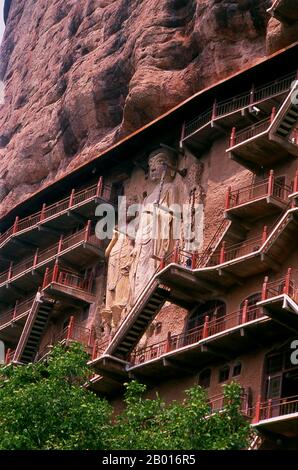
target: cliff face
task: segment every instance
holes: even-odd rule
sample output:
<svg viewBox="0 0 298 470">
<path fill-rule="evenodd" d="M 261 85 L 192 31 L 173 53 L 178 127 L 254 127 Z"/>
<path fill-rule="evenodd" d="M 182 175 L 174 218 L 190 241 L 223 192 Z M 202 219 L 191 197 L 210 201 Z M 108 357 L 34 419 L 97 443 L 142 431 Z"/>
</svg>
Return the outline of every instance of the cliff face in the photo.
<svg viewBox="0 0 298 470">
<path fill-rule="evenodd" d="M 150 121 L 202 88 L 253 63 L 266 55 L 266 38 L 270 53 L 297 38 L 297 25 L 289 27 L 292 32 L 285 31 L 276 20 L 269 20 L 266 10 L 272 1 L 256 0 L 75 0 L 12 0 L 1 52 L 1 77 L 6 83 L 5 103 L 0 108 L 0 210 L 2 214 L 26 196 L 87 160 L 120 138 Z"/>
</svg>

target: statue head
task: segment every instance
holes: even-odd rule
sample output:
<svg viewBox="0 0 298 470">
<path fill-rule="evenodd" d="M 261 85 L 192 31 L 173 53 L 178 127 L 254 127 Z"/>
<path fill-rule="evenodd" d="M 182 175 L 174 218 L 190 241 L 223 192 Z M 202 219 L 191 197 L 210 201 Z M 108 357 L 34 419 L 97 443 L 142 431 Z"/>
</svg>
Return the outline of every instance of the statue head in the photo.
<svg viewBox="0 0 298 470">
<path fill-rule="evenodd" d="M 160 181 L 165 170 L 166 170 L 166 180 L 171 180 L 174 176 L 174 172 L 173 168 L 175 165 L 175 160 L 173 154 L 169 149 L 160 148 L 150 153 L 148 161 L 149 169 L 149 177 L 151 181 Z"/>
</svg>

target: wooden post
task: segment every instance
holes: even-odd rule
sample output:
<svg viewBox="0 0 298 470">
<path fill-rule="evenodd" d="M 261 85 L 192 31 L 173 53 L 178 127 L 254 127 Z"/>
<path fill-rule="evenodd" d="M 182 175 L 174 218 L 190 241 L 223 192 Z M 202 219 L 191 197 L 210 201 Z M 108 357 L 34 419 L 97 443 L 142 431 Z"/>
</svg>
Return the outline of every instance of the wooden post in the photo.
<svg viewBox="0 0 298 470">
<path fill-rule="evenodd" d="M 38 259 L 39 249 L 37 248 L 35 252 L 35 254 L 33 263 L 33 267 L 35 267 L 37 265 Z"/>
<path fill-rule="evenodd" d="M 45 272 L 43 280 L 42 288 L 44 289 L 48 284 L 48 283 L 49 267 L 47 267 L 45 271 Z"/>
<path fill-rule="evenodd" d="M 58 253 L 57 251 L 58 255 L 62 250 L 63 242 L 63 235 L 61 235 L 59 240 L 58 247 Z"/>
<path fill-rule="evenodd" d="M 185 121 L 184 121 L 182 126 L 181 135 L 180 143 L 182 147 L 182 143 L 185 137 Z"/>
<path fill-rule="evenodd" d="M 274 120 L 276 116 L 276 107 L 273 107 L 272 110 L 270 119 L 270 123 L 272 123 Z"/>
<path fill-rule="evenodd" d="M 13 313 L 13 320 L 15 319 L 17 315 L 17 311 L 19 302 L 19 300 L 16 300 Z"/>
<path fill-rule="evenodd" d="M 236 140 L 236 127 L 233 127 L 231 132 L 230 141 L 230 147 L 231 147 L 235 146 Z"/>
<path fill-rule="evenodd" d="M 291 281 L 292 268 L 288 268 L 287 273 L 285 279 L 285 283 L 283 291 L 284 294 L 290 295 Z"/>
<path fill-rule="evenodd" d="M 191 268 L 192 270 L 196 269 L 197 265 L 196 267 L 197 263 L 197 254 L 195 251 L 193 254 L 192 252 L 191 263 Z"/>
<path fill-rule="evenodd" d="M 42 208 L 40 214 L 40 222 L 42 222 L 43 221 L 45 217 L 46 204 L 45 202 L 42 206 Z"/>
<path fill-rule="evenodd" d="M 270 170 L 269 178 L 268 183 L 268 196 L 272 196 L 274 191 L 274 170 Z"/>
<path fill-rule="evenodd" d="M 272 418 L 272 399 L 269 399 L 268 402 L 268 415 L 265 417 L 268 419 Z"/>
<path fill-rule="evenodd" d="M 91 220 L 88 220 L 86 227 L 85 233 L 85 237 L 84 241 L 87 242 L 89 240 L 91 233 Z"/>
<path fill-rule="evenodd" d="M 177 242 L 173 253 L 173 263 L 178 264 L 179 262 L 179 245 Z"/>
<path fill-rule="evenodd" d="M 260 421 L 261 404 L 261 397 L 259 396 L 256 403 L 255 412 L 255 416 L 253 422 L 256 423 Z"/>
<path fill-rule="evenodd" d="M 88 347 L 92 347 L 93 343 L 94 333 L 93 328 L 91 327 L 89 332 L 88 341 Z"/>
<path fill-rule="evenodd" d="M 103 184 L 103 178 L 101 175 L 98 181 L 96 192 L 96 197 L 98 197 L 102 196 Z"/>
<path fill-rule="evenodd" d="M 250 95 L 250 111 L 254 102 L 255 86 L 253 83 L 251 88 Z"/>
<path fill-rule="evenodd" d="M 226 210 L 228 210 L 230 207 L 231 191 L 231 186 L 229 186 L 227 190 L 226 196 L 225 209 Z"/>
<path fill-rule="evenodd" d="M 172 351 L 171 350 L 171 343 L 172 345 L 171 336 L 171 332 L 168 332 L 167 337 L 166 348 L 166 352 Z"/>
<path fill-rule="evenodd" d="M 294 183 L 293 192 L 295 192 L 293 193 L 298 192 L 298 169 L 297 169 L 295 174 Z"/>
<path fill-rule="evenodd" d="M 54 267 L 52 277 L 52 282 L 57 282 L 59 273 L 59 265 L 58 261 L 56 261 Z"/>
<path fill-rule="evenodd" d="M 12 275 L 13 262 L 11 260 L 9 267 L 7 278 L 7 282 L 8 281 L 11 279 Z"/>
<path fill-rule="evenodd" d="M 242 324 L 247 323 L 248 319 L 248 315 L 247 317 L 248 311 L 248 300 L 246 299 L 244 303 L 243 309 L 242 312 Z"/>
<path fill-rule="evenodd" d="M 213 103 L 212 114 L 212 121 L 216 119 L 216 114 L 217 104 L 217 100 L 215 99 Z"/>
<path fill-rule="evenodd" d="M 266 224 L 263 229 L 262 238 L 262 244 L 264 244 L 266 242 L 267 238 L 267 230 L 268 232 Z"/>
<path fill-rule="evenodd" d="M 164 269 L 165 267 L 165 257 L 162 257 L 160 261 L 160 270 Z"/>
<path fill-rule="evenodd" d="M 12 351 L 10 348 L 8 348 L 5 356 L 5 364 L 9 364 L 9 357 Z"/>
<path fill-rule="evenodd" d="M 222 241 L 222 245 L 220 251 L 220 257 L 219 264 L 223 264 L 225 261 L 225 256 L 226 242 L 224 241 L 223 243 Z"/>
<path fill-rule="evenodd" d="M 70 196 L 69 202 L 69 206 L 67 207 L 71 208 L 73 206 L 75 191 L 75 189 L 72 189 Z"/>
<path fill-rule="evenodd" d="M 95 360 L 97 356 L 98 342 L 98 340 L 95 340 L 93 345 L 92 356 L 92 360 Z"/>
<path fill-rule="evenodd" d="M 72 338 L 74 322 L 74 316 L 71 316 L 70 319 L 69 324 L 67 328 L 67 338 L 65 339 L 70 340 Z"/>
<path fill-rule="evenodd" d="M 203 333 L 202 338 L 204 339 L 208 337 L 209 333 L 209 316 L 206 316 L 205 319 L 203 329 Z"/>
<path fill-rule="evenodd" d="M 13 234 L 15 234 L 18 230 L 19 217 L 18 215 L 15 219 L 15 221 L 13 227 Z"/>
<path fill-rule="evenodd" d="M 262 296 L 261 300 L 263 301 L 267 299 L 267 297 L 268 291 L 267 293 L 268 287 L 268 283 L 269 279 L 268 276 L 265 276 L 262 288 Z"/>
</svg>

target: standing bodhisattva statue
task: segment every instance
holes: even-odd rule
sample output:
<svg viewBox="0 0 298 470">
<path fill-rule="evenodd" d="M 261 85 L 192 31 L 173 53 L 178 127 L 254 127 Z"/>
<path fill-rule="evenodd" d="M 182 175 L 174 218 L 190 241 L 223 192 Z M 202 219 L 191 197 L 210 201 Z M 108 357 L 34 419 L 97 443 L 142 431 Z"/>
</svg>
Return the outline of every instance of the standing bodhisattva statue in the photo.
<svg viewBox="0 0 298 470">
<path fill-rule="evenodd" d="M 149 179 L 156 184 L 155 188 L 144 200 L 141 213 L 139 215 L 139 223 L 135 241 L 135 245 L 132 255 L 133 259 L 130 271 L 130 306 L 134 305 L 135 301 L 147 285 L 159 266 L 161 259 L 173 249 L 175 243 L 173 239 L 173 214 L 169 207 L 178 202 L 178 192 L 174 183 L 175 173 L 174 166 L 175 164 L 172 152 L 166 149 L 160 148 L 149 155 Z"/>
</svg>

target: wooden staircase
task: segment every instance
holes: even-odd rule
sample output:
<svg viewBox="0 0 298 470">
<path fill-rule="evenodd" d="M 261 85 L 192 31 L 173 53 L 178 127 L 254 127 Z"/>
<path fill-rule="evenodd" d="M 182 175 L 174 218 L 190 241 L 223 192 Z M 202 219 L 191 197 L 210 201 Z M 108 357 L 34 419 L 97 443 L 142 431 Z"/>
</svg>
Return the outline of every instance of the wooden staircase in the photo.
<svg viewBox="0 0 298 470">
<path fill-rule="evenodd" d="M 34 361 L 43 334 L 50 314 L 52 310 L 54 302 L 51 300 L 40 298 L 40 294 L 38 293 L 34 301 L 23 330 L 18 344 L 13 358 L 13 362 L 22 363 L 27 364 Z"/>
<path fill-rule="evenodd" d="M 269 136 L 270 140 L 274 140 L 278 139 L 280 143 L 284 140 L 290 143 L 290 134 L 298 120 L 298 105 L 295 100 L 298 90 L 298 81 L 296 81 L 291 91 L 281 107 L 272 123 Z"/>
<path fill-rule="evenodd" d="M 157 280 L 154 278 L 138 300 L 128 316 L 124 321 L 115 335 L 104 354 L 105 355 L 112 355 L 119 358 L 124 359 L 128 357 L 137 344 L 151 322 L 155 317 L 170 296 L 170 290 L 161 286 Z"/>
</svg>

